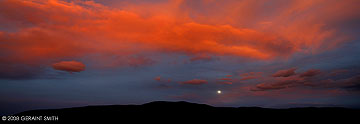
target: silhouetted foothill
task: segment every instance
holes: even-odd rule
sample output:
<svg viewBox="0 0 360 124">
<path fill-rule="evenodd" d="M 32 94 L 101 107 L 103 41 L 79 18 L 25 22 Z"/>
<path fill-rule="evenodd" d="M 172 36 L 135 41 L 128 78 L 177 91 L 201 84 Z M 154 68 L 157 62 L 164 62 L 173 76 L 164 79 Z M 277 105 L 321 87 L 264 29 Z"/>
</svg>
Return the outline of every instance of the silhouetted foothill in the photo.
<svg viewBox="0 0 360 124">
<path fill-rule="evenodd" d="M 314 119 L 318 120 L 325 119 L 337 119 L 339 120 L 344 117 L 348 120 L 354 119 L 355 116 L 360 114 L 360 109 L 352 109 L 336 107 L 329 107 L 317 108 L 313 107 L 303 108 L 275 109 L 255 107 L 241 107 L 237 108 L 229 107 L 215 107 L 204 104 L 189 103 L 184 101 L 174 102 L 157 101 L 141 105 L 118 105 L 96 106 L 91 106 L 59 109 L 37 110 L 26 111 L 16 114 L 18 116 L 58 116 L 60 122 L 81 121 L 104 121 L 102 120 L 121 121 L 129 120 L 132 121 L 145 121 L 142 119 L 159 120 L 165 119 L 188 120 L 199 120 L 203 119 L 212 120 L 227 119 L 227 121 L 235 119 L 239 119 L 248 120 L 258 118 L 263 118 L 256 121 L 265 121 L 261 119 L 277 119 L 275 118 L 297 119 L 302 118 L 302 120 L 310 120 Z"/>
</svg>

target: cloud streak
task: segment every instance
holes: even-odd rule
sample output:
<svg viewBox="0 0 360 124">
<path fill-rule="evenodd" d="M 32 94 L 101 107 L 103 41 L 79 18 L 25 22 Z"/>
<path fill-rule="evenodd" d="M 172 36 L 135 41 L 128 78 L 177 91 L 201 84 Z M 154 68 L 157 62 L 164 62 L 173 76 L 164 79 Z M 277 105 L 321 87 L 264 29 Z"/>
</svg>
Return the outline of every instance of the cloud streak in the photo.
<svg viewBox="0 0 360 124">
<path fill-rule="evenodd" d="M 76 72 L 80 72 L 85 70 L 85 65 L 83 63 L 75 61 L 63 61 L 56 63 L 52 64 L 53 69 L 63 71 L 70 72 L 68 73 Z"/>
<path fill-rule="evenodd" d="M 179 84 L 194 85 L 201 85 L 206 84 L 209 82 L 207 80 L 195 79 L 191 80 L 185 81 L 182 82 L 179 82 Z"/>
<path fill-rule="evenodd" d="M 295 73 L 296 68 L 292 68 L 290 69 L 284 70 L 280 70 L 273 74 L 272 76 L 275 77 L 288 77 L 296 74 Z"/>
<path fill-rule="evenodd" d="M 292 74 L 291 76 L 275 77 L 268 77 L 267 80 L 262 83 L 254 85 L 256 86 L 249 89 L 252 91 L 267 91 L 285 89 L 299 87 L 307 87 L 318 88 L 333 89 L 358 90 L 359 84 L 359 75 L 357 75 L 341 79 L 332 79 L 332 76 L 333 72 L 330 72 L 326 75 L 325 73 L 322 77 L 321 75 L 321 71 L 317 69 L 311 69 L 299 74 Z M 281 70 L 277 72 L 287 72 L 290 70 Z M 291 73 L 293 72 L 292 70 Z"/>
</svg>

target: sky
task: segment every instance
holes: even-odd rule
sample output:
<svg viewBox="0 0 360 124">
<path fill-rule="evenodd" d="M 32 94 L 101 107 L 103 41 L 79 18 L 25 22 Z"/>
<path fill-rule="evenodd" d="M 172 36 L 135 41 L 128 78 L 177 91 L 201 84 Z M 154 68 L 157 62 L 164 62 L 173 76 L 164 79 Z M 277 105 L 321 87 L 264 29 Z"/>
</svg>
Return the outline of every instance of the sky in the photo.
<svg viewBox="0 0 360 124">
<path fill-rule="evenodd" d="M 254 106 L 272 108 L 304 107 L 309 106 L 315 107 L 330 106 L 354 108 L 360 108 L 360 9 L 358 0 L 190 0 L 0 0 L 0 114 L 12 114 L 26 110 L 85 106 L 89 105 L 142 104 L 154 101 L 184 101 L 207 104 L 214 106 L 239 107 Z"/>
</svg>

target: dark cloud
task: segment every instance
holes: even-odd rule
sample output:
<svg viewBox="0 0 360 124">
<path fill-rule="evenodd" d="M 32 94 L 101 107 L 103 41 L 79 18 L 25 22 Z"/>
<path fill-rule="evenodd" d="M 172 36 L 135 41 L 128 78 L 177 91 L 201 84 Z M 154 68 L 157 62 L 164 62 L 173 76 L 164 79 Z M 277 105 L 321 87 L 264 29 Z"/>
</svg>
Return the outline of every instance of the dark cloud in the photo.
<svg viewBox="0 0 360 124">
<path fill-rule="evenodd" d="M 360 91 L 360 75 L 359 75 L 352 77 L 348 79 L 346 79 L 342 82 L 339 83 L 342 84 L 343 84 L 345 89 L 351 90 Z"/>
<path fill-rule="evenodd" d="M 348 90 L 358 90 L 360 83 L 360 75 L 357 75 L 346 78 L 337 80 L 332 79 L 316 80 L 309 81 L 304 85 L 313 87 L 328 88 L 340 88 Z"/>
<path fill-rule="evenodd" d="M 277 79 L 276 81 L 270 82 L 261 83 L 256 85 L 256 88 L 253 88 L 250 90 L 254 91 L 258 91 L 271 90 L 275 90 L 289 88 L 298 86 L 302 85 L 306 82 L 303 78 L 297 77 L 284 77 L 286 78 Z"/>
<path fill-rule="evenodd" d="M 39 67 L 36 66 L 36 67 L 24 64 L 12 64 L 0 63 L 0 79 L 5 79 L 18 80 L 31 79 L 36 78 L 43 73 L 43 68 Z"/>
<path fill-rule="evenodd" d="M 318 103 L 289 103 L 285 104 L 276 105 L 273 107 L 282 108 L 295 108 L 302 107 L 300 108 L 307 107 L 341 107 L 341 105 L 330 104 Z"/>
<path fill-rule="evenodd" d="M 311 69 L 307 71 L 301 74 L 300 73 L 300 77 L 312 77 L 317 75 L 321 73 L 321 71 L 317 69 Z"/>
<path fill-rule="evenodd" d="M 290 69 L 284 70 L 280 70 L 273 74 L 272 76 L 275 77 L 288 77 L 296 74 L 295 73 L 296 68 L 292 68 Z"/>
<path fill-rule="evenodd" d="M 60 61 L 62 62 L 55 63 L 51 66 L 56 70 L 65 71 L 70 73 L 75 72 L 80 72 L 85 70 L 85 65 L 83 63 L 75 61 Z"/>
<path fill-rule="evenodd" d="M 315 78 L 316 77 L 320 77 L 318 76 L 321 72 L 321 71 L 317 69 L 311 69 L 298 75 L 294 75 L 289 77 L 285 77 L 275 78 L 269 77 L 268 80 L 270 81 L 266 81 L 262 83 L 255 85 L 255 87 L 251 88 L 251 91 L 255 91 L 276 90 L 289 88 L 298 87 L 304 87 L 325 88 L 333 88 L 338 89 L 353 90 L 360 90 L 360 75 L 358 75 L 347 78 L 336 80 L 330 78 L 333 78 L 328 76 L 329 77 Z M 330 71 L 330 76 L 331 76 L 331 72 Z"/>
<path fill-rule="evenodd" d="M 335 76 L 347 73 L 348 72 L 350 71 L 346 69 L 338 69 L 340 70 L 335 70 L 330 73 L 331 76 Z"/>
</svg>

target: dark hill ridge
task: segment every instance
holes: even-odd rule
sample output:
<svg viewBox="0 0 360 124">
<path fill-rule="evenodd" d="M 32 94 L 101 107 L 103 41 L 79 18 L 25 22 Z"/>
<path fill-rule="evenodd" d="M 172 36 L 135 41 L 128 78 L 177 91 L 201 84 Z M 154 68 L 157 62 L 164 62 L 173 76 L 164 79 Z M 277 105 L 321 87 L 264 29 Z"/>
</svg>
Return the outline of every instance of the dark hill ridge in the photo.
<svg viewBox="0 0 360 124">
<path fill-rule="evenodd" d="M 184 102 L 172 102 L 158 101 L 140 105 L 116 105 L 96 106 L 92 106 L 69 108 L 59 109 L 37 110 L 26 111 L 17 114 L 14 116 L 58 116 L 60 121 L 68 121 L 72 120 L 83 121 L 90 121 L 115 120 L 120 121 L 126 120 L 139 121 L 143 121 L 142 119 L 158 120 L 159 119 L 178 119 L 176 120 L 189 119 L 207 119 L 207 120 L 224 118 L 231 119 L 246 119 L 258 118 L 257 122 L 263 119 L 313 119 L 340 119 L 340 117 L 347 120 L 356 119 L 360 114 L 360 109 L 352 109 L 336 107 L 331 107 L 317 108 L 313 107 L 303 108 L 278 109 L 274 109 L 255 107 L 241 107 L 237 108 L 227 107 L 214 107 L 204 104 L 200 104 Z"/>
</svg>

